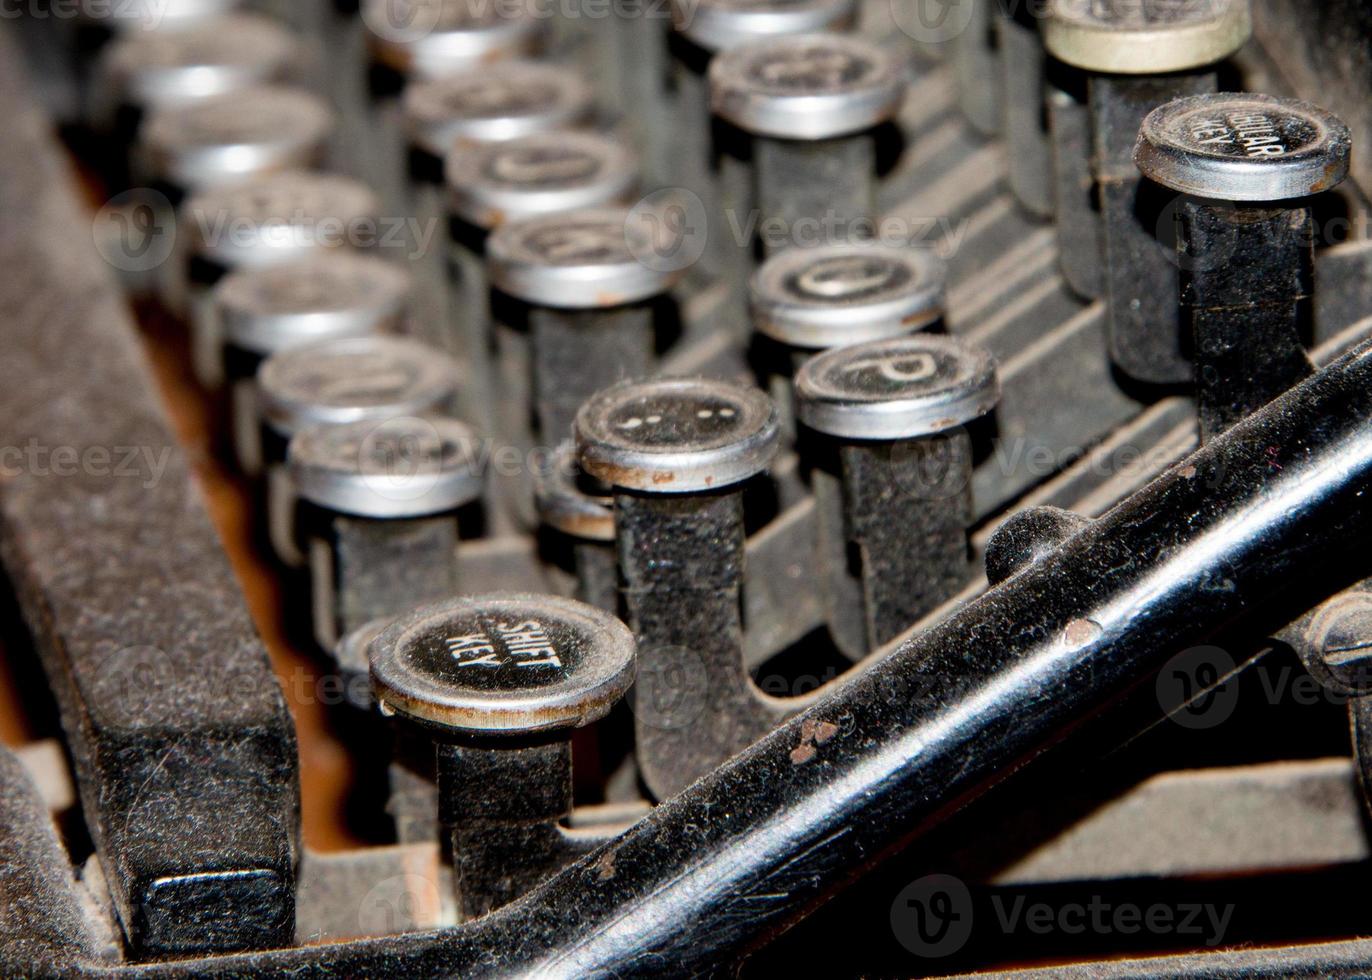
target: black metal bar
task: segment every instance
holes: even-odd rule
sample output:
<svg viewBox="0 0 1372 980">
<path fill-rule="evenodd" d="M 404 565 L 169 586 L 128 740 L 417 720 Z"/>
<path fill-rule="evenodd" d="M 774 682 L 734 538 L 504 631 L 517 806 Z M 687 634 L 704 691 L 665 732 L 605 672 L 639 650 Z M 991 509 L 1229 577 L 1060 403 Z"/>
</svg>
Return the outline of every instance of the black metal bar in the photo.
<svg viewBox="0 0 1372 980">
<path fill-rule="evenodd" d="M 22 78 L 22 56 L 7 34 L 0 36 L 0 115 L 8 124 L 0 147 L 0 260 L 8 271 L 0 295 L 0 322 L 6 352 L 0 360 L 0 446 L 6 447 L 6 472 L 0 483 L 0 550 L 58 702 L 76 768 L 86 820 L 112 891 L 121 923 L 137 955 L 201 953 L 285 944 L 292 939 L 298 810 L 296 737 L 286 705 L 161 404 L 113 280 L 89 261 L 89 221 L 79 210 L 62 160 Z"/>
</svg>

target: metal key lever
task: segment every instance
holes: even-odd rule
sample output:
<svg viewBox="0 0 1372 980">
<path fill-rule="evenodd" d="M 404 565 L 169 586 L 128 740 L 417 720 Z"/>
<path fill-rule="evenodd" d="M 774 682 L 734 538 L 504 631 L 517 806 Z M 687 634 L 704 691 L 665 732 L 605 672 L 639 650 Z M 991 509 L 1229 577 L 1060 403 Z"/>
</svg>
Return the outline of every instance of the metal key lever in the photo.
<svg viewBox="0 0 1372 980">
<path fill-rule="evenodd" d="M 972 443 L 963 426 L 993 410 L 1001 392 L 991 355 L 950 338 L 926 334 L 835 349 L 805 363 L 796 377 L 800 421 L 835 442 L 842 468 L 842 504 L 846 537 L 859 551 L 868 650 L 874 650 L 901 634 L 956 593 L 970 581 L 968 533 L 972 520 Z"/>
<path fill-rule="evenodd" d="M 590 831 L 571 835 L 563 825 L 572 811 L 571 731 L 603 717 L 632 685 L 635 669 L 635 640 L 627 628 L 611 615 L 572 600 L 551 596 L 498 594 L 451 600 L 423 607 L 389 625 L 370 645 L 371 681 L 381 711 L 431 739 L 436 755 L 439 822 L 452 833 L 458 903 L 464 918 L 476 918 L 515 899 L 550 873 L 590 850 L 604 836 Z"/>
<path fill-rule="evenodd" d="M 641 670 L 634 697 L 636 748 L 641 777 L 656 797 L 670 796 L 773 727 L 797 704 L 765 696 L 754 686 L 745 669 L 741 612 L 744 551 L 742 483 L 765 470 L 778 446 L 779 430 L 775 409 L 763 392 L 726 382 L 697 379 L 661 379 L 615 386 L 590 399 L 578 414 L 575 427 L 581 468 L 615 488 L 615 534 L 624 602 L 639 643 Z"/>
<path fill-rule="evenodd" d="M 1178 246 L 1182 320 L 1192 333 L 1202 437 L 1208 440 L 1314 372 L 1302 341 L 1310 334 L 1314 285 L 1314 231 L 1311 197 L 1337 186 L 1348 174 L 1351 138 L 1348 128 L 1336 117 L 1310 104 L 1251 94 L 1217 94 L 1178 100 L 1152 111 L 1141 127 L 1134 159 L 1146 178 L 1180 193 Z"/>
<path fill-rule="evenodd" d="M 478 463 L 476 431 L 456 419 L 398 417 L 305 429 L 292 437 L 287 455 L 291 481 L 304 506 L 300 519 L 302 536 L 308 540 L 314 631 L 322 650 L 333 651 L 341 638 L 375 620 L 396 616 L 421 604 L 458 593 L 458 510 L 480 497 L 483 482 Z"/>
<path fill-rule="evenodd" d="M 1209 92 L 1216 88 L 1214 66 L 1236 52 L 1252 33 L 1248 0 L 1144 0 L 1140 2 L 1095 4 L 1087 0 L 1057 0 L 1043 26 L 1045 46 L 1056 59 L 1088 74 L 1093 134 L 1093 168 L 1100 198 L 1106 255 L 1105 292 L 1109 313 L 1111 354 L 1118 367 L 1128 376 L 1147 384 L 1177 384 L 1189 380 L 1191 373 L 1173 300 L 1179 281 L 1174 256 L 1157 242 L 1162 204 L 1139 177 L 1131 153 L 1140 122 L 1156 106 L 1179 96 Z"/>
<path fill-rule="evenodd" d="M 1054 191 L 1052 181 L 1051 145 L 1046 127 L 1045 84 L 1046 59 L 1032 5 L 1015 0 L 999 0 L 1000 11 L 993 15 L 998 45 L 1000 100 L 1003 116 L 1001 128 L 1006 142 L 1011 190 L 1022 207 L 1036 218 L 1047 219 L 1054 215 Z"/>
<path fill-rule="evenodd" d="M 537 437 L 545 445 L 555 445 L 570 435 L 572 422 L 580 405 L 595 393 L 622 380 L 648 376 L 656 365 L 655 305 L 680 278 L 680 271 L 655 269 L 659 244 L 653 224 L 636 221 L 633 213 L 623 209 L 577 210 L 506 223 L 487 240 L 487 265 L 492 288 L 523 304 L 530 326 L 532 376 L 526 386 L 532 393 Z"/>
<path fill-rule="evenodd" d="M 879 46 L 859 38 L 815 33 L 743 45 L 717 57 L 710 66 L 711 105 L 716 115 L 752 135 L 755 195 L 760 219 L 757 230 L 767 254 L 789 247 L 856 240 L 875 217 L 876 144 L 872 130 L 895 117 L 905 94 L 906 79 L 894 56 Z"/>
</svg>

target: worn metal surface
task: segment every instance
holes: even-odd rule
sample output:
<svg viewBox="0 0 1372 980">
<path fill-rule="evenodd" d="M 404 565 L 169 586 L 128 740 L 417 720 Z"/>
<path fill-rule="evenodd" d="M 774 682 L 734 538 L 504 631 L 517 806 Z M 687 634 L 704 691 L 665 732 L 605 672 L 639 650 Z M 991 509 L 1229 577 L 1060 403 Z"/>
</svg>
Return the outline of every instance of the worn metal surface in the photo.
<svg viewBox="0 0 1372 980">
<path fill-rule="evenodd" d="M 84 810 L 128 939 L 140 955 L 202 952 L 279 945 L 292 936 L 298 800 L 295 733 L 263 647 L 257 639 L 190 472 L 159 403 L 121 299 L 92 252 L 88 221 L 78 208 L 44 118 L 32 105 L 11 36 L 0 36 L 0 110 L 9 132 L 0 149 L 1 260 L 9 271 L 0 301 L 0 326 L 7 351 L 0 361 L 0 443 L 26 458 L 0 481 L 0 550 L 57 698 L 76 767 Z"/>
</svg>

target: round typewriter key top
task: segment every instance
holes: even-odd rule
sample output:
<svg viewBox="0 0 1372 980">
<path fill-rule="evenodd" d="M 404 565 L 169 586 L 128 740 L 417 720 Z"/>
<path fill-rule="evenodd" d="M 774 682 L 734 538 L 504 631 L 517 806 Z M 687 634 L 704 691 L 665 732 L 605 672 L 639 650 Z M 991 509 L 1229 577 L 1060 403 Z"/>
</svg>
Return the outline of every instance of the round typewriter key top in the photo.
<svg viewBox="0 0 1372 980">
<path fill-rule="evenodd" d="M 1041 26 L 1045 47 L 1057 60 L 1086 73 L 1093 138 L 1091 153 L 1105 254 L 1103 285 L 1111 359 L 1124 374 L 1145 384 L 1172 385 L 1188 381 L 1193 371 L 1174 300 L 1180 286 L 1174 249 L 1158 240 L 1160 233 L 1170 234 L 1170 196 L 1142 178 L 1133 163 L 1134 144 L 1145 116 L 1158 105 L 1179 97 L 1213 92 L 1217 86 L 1216 65 L 1239 50 L 1251 32 L 1249 0 L 1057 0 Z"/>
<path fill-rule="evenodd" d="M 393 621 L 370 645 L 372 687 L 381 711 L 433 740 L 437 769 L 439 822 L 451 831 L 459 906 L 465 918 L 477 917 L 518 897 L 547 875 L 604 841 L 604 835 L 564 833 L 573 806 L 571 731 L 603 717 L 629 689 L 635 677 L 636 649 L 632 633 L 615 617 L 578 601 L 556 596 L 500 593 L 453 599 L 425 606 Z"/>
<path fill-rule="evenodd" d="M 578 125 L 590 115 L 593 108 L 592 90 L 580 75 L 559 66 L 527 61 L 509 61 L 413 83 L 406 88 L 403 99 L 407 133 L 412 143 L 440 160 L 456 145 L 494 143 Z"/>
<path fill-rule="evenodd" d="M 289 349 L 267 358 L 258 374 L 266 423 L 276 431 L 289 435 L 313 424 L 345 424 L 357 421 L 380 420 L 405 415 L 421 415 L 445 408 L 455 395 L 462 377 L 456 363 L 428 346 L 406 338 L 377 336 L 328 341 Z"/>
<path fill-rule="evenodd" d="M 1094 73 L 1152 75 L 1194 70 L 1224 60 L 1240 48 L 1252 34 L 1249 0 L 1055 0 L 1049 17 L 1043 22 L 1044 41 L 1053 55 L 1068 64 Z"/>
<path fill-rule="evenodd" d="M 494 287 L 531 305 L 572 309 L 614 309 L 664 294 L 680 276 L 678 272 L 652 269 L 639 256 L 652 255 L 662 243 L 653 240 L 644 223 L 633 221 L 629 210 L 607 208 L 560 213 L 506 223 L 491 236 L 487 244 L 488 275 Z"/>
<path fill-rule="evenodd" d="M 532 52 L 538 44 L 541 26 L 534 3 L 517 1 L 492 4 L 489 0 L 363 0 L 361 14 L 373 55 L 381 63 L 404 76 L 434 78 L 504 58 Z"/>
<path fill-rule="evenodd" d="M 752 42 L 776 37 L 850 28 L 856 21 L 858 4 L 853 0 L 698 0 L 672 0 L 673 28 L 682 36 L 706 52 L 721 52 Z"/>
<path fill-rule="evenodd" d="M 298 432 L 289 442 L 288 463 L 292 484 L 301 504 L 298 522 L 308 547 L 315 635 L 323 650 L 334 650 L 339 638 L 377 618 L 399 615 L 419 604 L 444 598 L 458 592 L 458 509 L 480 497 L 483 487 L 478 436 L 467 424 L 445 417 L 402 417 L 313 427 Z"/>
<path fill-rule="evenodd" d="M 626 198 L 638 182 L 634 155 L 619 142 L 597 134 L 574 132 L 548 132 L 487 145 L 455 148 L 446 159 L 446 175 L 453 212 L 469 223 L 487 231 L 508 220 L 601 205 Z"/>
<path fill-rule="evenodd" d="M 1348 174 L 1351 135 L 1341 120 L 1309 103 L 1255 94 L 1219 93 L 1175 100 L 1152 111 L 1142 123 L 1134 157 L 1145 178 L 1184 195 L 1177 208 L 1181 319 L 1192 335 L 1202 436 L 1206 440 L 1245 418 L 1314 372 L 1301 340 L 1311 329 L 1314 282 L 1314 225 L 1310 198 L 1338 185 Z"/>
<path fill-rule="evenodd" d="M 285 464 L 288 440 L 296 433 L 311 426 L 385 420 L 403 417 L 449 414 L 462 379 L 458 365 L 442 353 L 416 341 L 397 337 L 374 336 L 321 342 L 288 349 L 268 357 L 257 374 L 263 460 L 267 478 L 267 505 L 270 539 L 279 558 L 288 565 L 297 566 L 303 560 L 298 547 L 295 515 L 296 498 Z"/>
<path fill-rule="evenodd" d="M 298 496 L 319 508 L 365 518 L 390 519 L 424 516 L 456 509 L 480 497 L 483 477 L 476 465 L 479 447 L 475 429 L 453 418 L 398 417 L 379 422 L 367 421 L 314 427 L 297 433 L 290 442 L 288 461 Z"/>
<path fill-rule="evenodd" d="M 1203 198 L 1239 202 L 1274 202 L 1308 197 L 1339 185 L 1349 173 L 1351 133 L 1343 121 L 1315 105 L 1258 94 L 1228 93 L 1178 99 L 1154 110 L 1145 118 L 1133 158 L 1146 177 L 1170 189 Z"/>
<path fill-rule="evenodd" d="M 397 331 L 409 289 L 409 278 L 403 267 L 373 256 L 339 251 L 288 264 L 245 268 L 227 275 L 217 287 L 217 298 L 227 344 L 260 357 L 315 341 Z"/>
<path fill-rule="evenodd" d="M 968 532 L 972 517 L 972 446 L 965 425 L 993 411 L 1000 393 L 994 362 L 988 353 L 946 336 L 916 335 L 830 350 L 807 361 L 795 377 L 798 418 L 833 441 L 841 471 L 842 525 L 859 557 L 868 642 L 872 650 L 889 642 L 963 589 L 970 577 Z M 905 529 L 901 535 L 891 535 L 891 528 Z"/>
<path fill-rule="evenodd" d="M 604 716 L 631 685 L 635 670 L 635 642 L 628 628 L 612 616 L 573 600 L 541 595 L 500 594 L 456 599 L 426 607 L 395 621 L 372 642 L 371 671 L 376 694 L 384 709 L 453 732 L 517 736 L 583 726 Z"/>
<path fill-rule="evenodd" d="M 814 244 L 808 225 L 815 222 L 838 241 L 856 240 L 869 233 L 875 218 L 876 142 L 872 130 L 894 118 L 905 96 L 905 73 L 893 54 L 871 41 L 831 33 L 779 38 L 741 46 L 717 57 L 710 65 L 711 101 L 715 114 L 752 136 L 754 194 L 761 216 L 758 227 L 766 255 L 791 247 Z M 752 243 L 748 242 L 739 260 L 746 262 Z"/>
<path fill-rule="evenodd" d="M 715 113 L 753 135 L 795 140 L 823 140 L 856 134 L 890 120 L 898 110 L 905 93 L 905 80 L 896 59 L 879 46 L 861 39 L 832 34 L 819 34 L 773 39 L 744 45 L 727 51 L 712 62 L 710 72 L 712 103 Z"/>
<path fill-rule="evenodd" d="M 243 471 L 255 476 L 262 466 L 255 376 L 263 359 L 281 350 L 323 340 L 397 332 L 410 290 L 410 279 L 403 268 L 375 257 L 338 251 L 289 264 L 242 269 L 226 276 L 215 289 L 216 314 L 224 335 L 223 373 L 229 385 L 235 449 Z"/>
<path fill-rule="evenodd" d="M 298 53 L 296 41 L 287 30 L 270 18 L 244 13 L 218 17 L 175 32 L 132 32 L 114 41 L 103 53 L 102 69 L 112 103 L 143 111 L 179 105 L 279 80 L 285 73 Z"/>
<path fill-rule="evenodd" d="M 710 379 L 665 378 L 621 384 L 597 394 L 583 406 L 574 422 L 581 464 L 587 473 L 613 486 L 657 494 L 683 494 L 707 492 L 738 484 L 766 470 L 777 450 L 779 439 L 778 415 L 770 399 L 762 391 L 725 381 Z"/>
<path fill-rule="evenodd" d="M 261 176 L 248 182 L 209 190 L 188 200 L 182 207 L 181 224 L 195 257 L 211 263 L 223 270 L 272 265 L 301 259 L 316 251 L 352 245 L 363 247 L 371 244 L 381 203 L 365 184 L 346 176 L 302 171 L 289 171 Z"/>
<path fill-rule="evenodd" d="M 807 361 L 795 377 L 799 416 L 811 428 L 840 438 L 885 440 L 906 439 L 933 434 L 968 423 L 992 410 L 1000 397 L 994 362 L 989 354 L 943 336 L 917 335 L 827 351 Z"/>
<path fill-rule="evenodd" d="M 754 325 L 760 332 L 790 347 L 824 349 L 902 336 L 936 323 L 944 314 L 946 279 L 945 263 L 931 250 L 893 247 L 875 244 L 847 244 L 784 251 L 770 258 L 755 273 L 750 286 Z"/>
<path fill-rule="evenodd" d="M 486 249 L 490 285 L 527 309 L 533 371 L 526 385 L 533 391 L 539 434 L 545 444 L 553 444 L 568 436 L 577 411 L 587 398 L 617 382 L 649 375 L 656 365 L 654 305 L 681 277 L 679 272 L 654 269 L 642 259 L 659 253 L 664 243 L 653 240 L 654 224 L 635 221 L 627 208 L 574 211 L 508 222 L 491 234 Z"/>
<path fill-rule="evenodd" d="M 304 90 L 281 86 L 258 86 L 152 112 L 141 134 L 151 175 L 177 189 L 193 191 L 245 180 L 269 172 L 307 167 L 316 162 L 333 127 L 333 113 L 320 98 Z"/>
<path fill-rule="evenodd" d="M 197 378 L 206 388 L 215 388 L 223 381 L 223 338 L 212 289 L 227 271 L 295 262 L 321 251 L 368 243 L 363 234 L 374 236 L 380 204 L 368 187 L 349 177 L 290 171 L 262 176 L 242 184 L 220 187 L 195 195 L 182 206 L 178 219 L 179 232 L 188 243 L 189 260 L 184 279 L 168 300 L 173 309 L 184 309 L 190 326 L 192 363 Z"/>
</svg>

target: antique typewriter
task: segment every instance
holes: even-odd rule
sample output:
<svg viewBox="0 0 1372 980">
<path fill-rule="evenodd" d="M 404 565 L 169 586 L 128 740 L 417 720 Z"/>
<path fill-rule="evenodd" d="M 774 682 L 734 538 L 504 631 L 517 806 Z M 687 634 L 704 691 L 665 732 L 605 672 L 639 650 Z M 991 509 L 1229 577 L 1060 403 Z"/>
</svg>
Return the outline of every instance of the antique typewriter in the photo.
<svg viewBox="0 0 1372 980">
<path fill-rule="evenodd" d="M 1372 754 L 1372 8 L 1356 0 L 18 0 L 0 5 L 0 639 L 0 975 L 145 977 L 834 976 L 1269 977 L 1372 975 L 1368 919 L 1353 899 L 1372 873 L 1367 807 Z"/>
</svg>

